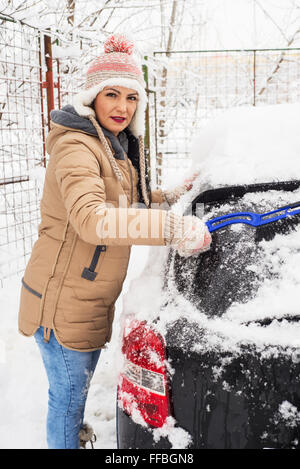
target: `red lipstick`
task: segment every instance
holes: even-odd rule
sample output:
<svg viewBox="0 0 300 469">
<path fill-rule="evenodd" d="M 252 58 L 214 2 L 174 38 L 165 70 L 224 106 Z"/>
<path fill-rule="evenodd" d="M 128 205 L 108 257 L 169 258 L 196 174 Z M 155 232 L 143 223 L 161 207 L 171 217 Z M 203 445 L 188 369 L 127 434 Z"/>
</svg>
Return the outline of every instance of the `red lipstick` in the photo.
<svg viewBox="0 0 300 469">
<path fill-rule="evenodd" d="M 111 117 L 115 122 L 119 123 L 123 123 L 125 121 L 125 117 L 115 116 L 111 116 Z"/>
</svg>

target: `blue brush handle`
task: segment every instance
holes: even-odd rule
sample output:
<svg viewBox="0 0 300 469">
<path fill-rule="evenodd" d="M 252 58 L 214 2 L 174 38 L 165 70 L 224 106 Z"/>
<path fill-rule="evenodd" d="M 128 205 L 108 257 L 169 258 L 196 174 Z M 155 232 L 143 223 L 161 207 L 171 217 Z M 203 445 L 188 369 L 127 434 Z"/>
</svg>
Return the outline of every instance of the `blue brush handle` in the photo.
<svg viewBox="0 0 300 469">
<path fill-rule="evenodd" d="M 292 215 L 300 214 L 300 209 L 295 209 L 300 206 L 300 202 L 297 202 L 290 205 L 282 207 L 272 211 L 263 214 L 259 214 L 251 212 L 241 212 L 233 213 L 217 217 L 206 222 L 206 226 L 207 225 L 210 232 L 213 232 L 219 229 L 229 225 L 240 223 L 246 224 L 251 226 L 256 227 L 277 221 L 285 218 Z"/>
</svg>

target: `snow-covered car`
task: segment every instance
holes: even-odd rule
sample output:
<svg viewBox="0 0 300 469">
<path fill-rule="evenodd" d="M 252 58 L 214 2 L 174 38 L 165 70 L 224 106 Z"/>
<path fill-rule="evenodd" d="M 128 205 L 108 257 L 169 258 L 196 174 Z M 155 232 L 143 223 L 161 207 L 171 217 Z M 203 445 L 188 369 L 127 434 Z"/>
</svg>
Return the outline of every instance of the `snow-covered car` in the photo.
<svg viewBox="0 0 300 469">
<path fill-rule="evenodd" d="M 282 207 L 292 206 L 286 218 L 256 227 L 240 222 L 214 230 L 211 250 L 194 257 L 182 258 L 171 249 L 167 252 L 162 248 L 151 248 L 147 264 L 141 277 L 133 281 L 124 301 L 124 323 L 122 347 L 123 361 L 118 387 L 117 430 L 119 448 L 300 448 L 300 214 L 291 214 L 300 197 L 300 173 L 298 133 L 286 140 L 285 154 L 276 154 L 276 138 L 289 138 L 284 132 L 300 106 L 274 106 L 265 109 L 237 112 L 224 118 L 228 129 L 233 129 L 240 136 L 239 125 L 248 125 L 248 132 L 255 132 L 255 125 L 273 124 L 272 139 L 268 141 L 266 129 L 252 146 L 244 147 L 241 165 L 231 146 L 231 168 L 224 168 L 226 145 L 220 145 L 223 153 L 219 158 L 214 138 L 210 153 L 205 137 L 218 135 L 204 133 L 200 139 L 207 155 L 203 160 L 199 180 L 189 197 L 191 212 L 207 221 L 226 214 L 250 212 L 263 214 Z M 266 168 L 255 157 L 262 150 L 266 165 L 272 153 L 273 165 Z M 237 137 L 234 141 L 236 149 L 242 149 Z M 276 125 L 280 124 L 281 135 L 276 135 Z"/>
</svg>

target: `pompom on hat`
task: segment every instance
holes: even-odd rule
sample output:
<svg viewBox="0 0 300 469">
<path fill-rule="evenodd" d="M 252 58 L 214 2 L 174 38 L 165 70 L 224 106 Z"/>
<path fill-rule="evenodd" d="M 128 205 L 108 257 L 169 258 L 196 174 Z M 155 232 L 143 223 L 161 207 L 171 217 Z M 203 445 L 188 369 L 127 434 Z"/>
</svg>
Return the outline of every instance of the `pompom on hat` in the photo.
<svg viewBox="0 0 300 469">
<path fill-rule="evenodd" d="M 132 54 L 134 47 L 133 43 L 124 36 L 115 34 L 109 37 L 104 44 L 104 53 L 96 58 L 91 64 L 87 72 L 86 80 L 84 89 L 75 96 L 73 103 L 75 109 L 78 114 L 83 117 L 87 117 L 91 116 L 96 117 L 95 112 L 91 105 L 99 92 L 103 90 L 106 86 L 121 86 L 132 89 L 138 92 L 139 98 L 136 111 L 129 126 L 129 128 L 135 137 L 144 136 L 145 128 L 145 113 L 147 102 L 147 96 L 145 90 L 145 84 L 141 67 L 138 66 Z"/>
</svg>

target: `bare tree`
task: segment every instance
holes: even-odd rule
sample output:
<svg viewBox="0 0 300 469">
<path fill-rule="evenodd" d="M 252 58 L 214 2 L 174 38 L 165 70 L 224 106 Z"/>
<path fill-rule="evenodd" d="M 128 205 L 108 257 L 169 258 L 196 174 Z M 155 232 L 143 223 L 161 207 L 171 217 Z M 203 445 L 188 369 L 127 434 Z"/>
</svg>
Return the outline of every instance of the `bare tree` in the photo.
<svg viewBox="0 0 300 469">
<path fill-rule="evenodd" d="M 174 38 L 174 30 L 176 22 L 177 9 L 178 5 L 178 0 L 173 0 L 172 8 L 168 32 L 166 55 L 168 57 L 170 56 L 170 52 L 172 49 Z M 163 115 L 165 115 L 166 107 L 166 96 L 167 82 L 168 70 L 166 66 L 163 66 L 161 73 L 159 99 L 159 105 L 162 109 Z M 162 142 L 165 137 L 166 139 L 165 124 L 166 124 L 165 117 L 164 117 L 158 121 L 158 135 Z M 160 152 L 157 156 L 157 184 L 160 185 L 161 183 L 162 171 L 161 173 L 162 159 L 162 155 Z M 161 1 L 161 6 L 162 18 L 164 22 L 164 6 L 162 0 Z M 163 25 L 162 37 L 165 32 L 165 28 Z"/>
<path fill-rule="evenodd" d="M 74 27 L 75 6 L 75 0 L 67 0 L 67 20 L 68 24 L 72 27 Z"/>
<path fill-rule="evenodd" d="M 287 33 L 275 20 L 268 10 L 264 7 L 261 4 L 258 0 L 254 0 L 255 4 L 259 7 L 267 18 L 272 22 L 275 27 L 280 33 L 286 43 L 286 48 L 290 48 L 298 38 L 300 33 L 300 27 L 297 27 L 296 31 L 289 38 Z M 257 94 L 260 96 L 267 90 L 268 86 L 279 72 L 284 61 L 287 52 L 283 50 L 280 54 L 278 59 L 268 77 L 266 77 L 264 87 L 263 85 Z M 294 7 L 300 8 L 295 1 L 294 2 Z"/>
</svg>

